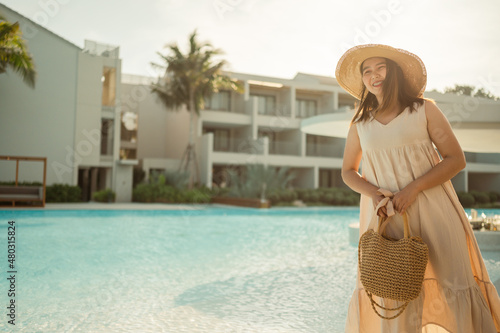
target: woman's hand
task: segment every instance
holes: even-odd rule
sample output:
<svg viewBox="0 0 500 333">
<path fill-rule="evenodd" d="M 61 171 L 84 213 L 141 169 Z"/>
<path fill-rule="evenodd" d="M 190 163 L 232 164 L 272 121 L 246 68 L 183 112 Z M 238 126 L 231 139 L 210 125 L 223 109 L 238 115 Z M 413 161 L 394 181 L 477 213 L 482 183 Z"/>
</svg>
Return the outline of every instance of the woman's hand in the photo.
<svg viewBox="0 0 500 333">
<path fill-rule="evenodd" d="M 385 197 L 384 195 L 378 194 L 377 193 L 372 196 L 373 203 L 375 208 L 376 208 L 380 201 L 382 201 Z M 377 215 L 383 217 L 387 217 L 387 210 L 386 206 L 383 206 L 379 208 L 377 212 Z"/>
<path fill-rule="evenodd" d="M 404 188 L 399 192 L 396 193 L 392 199 L 393 205 L 395 210 L 400 214 L 406 211 L 407 208 L 415 201 L 417 196 L 419 192 L 415 185 L 410 184 Z"/>
</svg>

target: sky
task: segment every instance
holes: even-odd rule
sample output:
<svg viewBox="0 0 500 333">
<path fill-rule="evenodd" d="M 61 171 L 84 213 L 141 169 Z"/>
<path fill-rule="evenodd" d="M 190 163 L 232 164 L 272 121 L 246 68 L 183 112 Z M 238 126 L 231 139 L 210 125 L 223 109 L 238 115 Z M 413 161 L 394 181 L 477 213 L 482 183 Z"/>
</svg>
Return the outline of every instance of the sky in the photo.
<svg viewBox="0 0 500 333">
<path fill-rule="evenodd" d="M 119 46 L 123 73 L 151 76 L 157 76 L 150 63 L 161 62 L 157 52 L 166 53 L 166 44 L 177 43 L 185 52 L 189 34 L 197 29 L 200 41 L 205 41 L 224 51 L 223 57 L 229 64 L 225 69 L 231 71 L 291 79 L 299 72 L 329 76 L 334 76 L 336 64 L 346 49 L 355 45 L 370 43 L 380 43 L 407 50 L 418 55 L 425 63 L 428 73 L 427 90 L 442 90 L 455 84 L 465 84 L 483 88 L 500 97 L 500 0 L 382 0 L 167 0 L 0 0 L 4 4 L 78 46 L 83 47 L 85 39 Z"/>
</svg>

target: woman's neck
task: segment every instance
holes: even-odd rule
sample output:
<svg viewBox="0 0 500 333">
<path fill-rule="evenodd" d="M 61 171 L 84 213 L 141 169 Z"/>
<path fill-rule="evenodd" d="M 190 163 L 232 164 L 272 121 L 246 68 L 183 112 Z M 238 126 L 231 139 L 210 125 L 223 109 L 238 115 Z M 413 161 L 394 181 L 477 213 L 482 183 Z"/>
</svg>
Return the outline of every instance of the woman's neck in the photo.
<svg viewBox="0 0 500 333">
<path fill-rule="evenodd" d="M 383 110 L 377 108 L 375 111 L 375 113 L 380 114 L 380 113 L 387 114 L 399 114 L 401 111 L 402 107 L 399 102 L 396 102 L 396 103 L 389 107 Z M 382 103 L 379 103 L 379 107 L 381 104 Z"/>
</svg>

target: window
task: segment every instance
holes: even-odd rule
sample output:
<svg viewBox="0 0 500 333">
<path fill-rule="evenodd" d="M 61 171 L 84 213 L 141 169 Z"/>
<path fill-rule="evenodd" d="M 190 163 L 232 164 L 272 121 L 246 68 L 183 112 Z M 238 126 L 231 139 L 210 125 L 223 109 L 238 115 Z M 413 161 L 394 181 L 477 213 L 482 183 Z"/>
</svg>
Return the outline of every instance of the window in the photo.
<svg viewBox="0 0 500 333">
<path fill-rule="evenodd" d="M 111 119 L 102 119 L 101 126 L 101 155 L 113 155 L 113 146 L 114 126 L 114 121 Z"/>
<path fill-rule="evenodd" d="M 205 101 L 205 109 L 214 110 L 229 110 L 231 109 L 230 104 L 230 92 L 228 91 L 221 91 L 217 93 L 214 93 L 212 97 L 209 99 Z"/>
<path fill-rule="evenodd" d="M 319 187 L 324 188 L 331 187 L 332 185 L 332 175 L 330 170 L 320 170 L 319 179 Z"/>
<path fill-rule="evenodd" d="M 319 137 L 314 135 L 309 135 L 309 133 L 306 137 L 307 143 L 307 152 L 306 152 L 308 155 L 317 156 L 319 152 Z"/>
<path fill-rule="evenodd" d="M 116 88 L 116 69 L 112 67 L 104 67 L 102 76 L 101 80 L 103 85 L 102 88 L 102 106 L 115 106 Z"/>
<path fill-rule="evenodd" d="M 136 149 L 137 147 L 137 137 L 138 119 L 138 115 L 134 112 L 126 111 L 128 112 L 122 112 L 121 118 L 120 145 L 120 159 L 136 159 L 137 153 Z"/>
<path fill-rule="evenodd" d="M 230 145 L 230 139 L 229 141 L 230 134 L 228 129 L 203 129 L 203 133 L 213 133 L 214 137 L 214 145 L 213 149 L 216 151 L 229 151 Z"/>
<path fill-rule="evenodd" d="M 296 116 L 302 118 L 309 117 L 313 116 L 317 114 L 317 102 L 314 100 L 297 99 L 296 102 Z"/>
<path fill-rule="evenodd" d="M 275 154 L 277 150 L 276 132 L 272 131 L 267 131 L 259 130 L 258 133 L 258 138 L 261 138 L 267 136 L 269 140 L 269 153 L 271 154 Z"/>
<path fill-rule="evenodd" d="M 121 148 L 120 151 L 120 159 L 124 160 L 129 159 L 136 159 L 137 157 L 137 153 L 136 149 L 131 149 Z"/>
<path fill-rule="evenodd" d="M 258 137 L 261 138 L 265 136 L 267 136 L 268 137 L 270 142 L 272 142 L 276 141 L 276 132 L 272 131 L 267 131 L 259 130 L 258 133 Z"/>
<path fill-rule="evenodd" d="M 258 114 L 263 114 L 272 115 L 276 113 L 276 100 L 275 96 L 265 95 L 255 95 L 251 94 L 250 96 L 251 98 L 256 97 L 257 99 L 258 110 Z"/>
<path fill-rule="evenodd" d="M 125 141 L 134 143 L 137 142 L 138 115 L 134 112 L 126 111 L 128 112 L 122 112 L 121 119 L 121 141 Z"/>
</svg>

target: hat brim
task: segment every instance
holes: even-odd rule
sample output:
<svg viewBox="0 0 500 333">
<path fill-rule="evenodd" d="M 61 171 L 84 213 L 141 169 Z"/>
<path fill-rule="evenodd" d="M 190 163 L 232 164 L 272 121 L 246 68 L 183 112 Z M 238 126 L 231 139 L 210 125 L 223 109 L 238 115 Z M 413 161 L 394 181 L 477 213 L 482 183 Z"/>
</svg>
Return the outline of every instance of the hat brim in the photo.
<svg viewBox="0 0 500 333">
<path fill-rule="evenodd" d="M 394 61 L 401 67 L 404 76 L 414 93 L 418 96 L 423 95 L 426 86 L 427 78 L 427 74 L 425 66 L 420 58 L 414 54 L 407 51 L 380 44 L 367 44 L 354 47 L 346 51 L 337 64 L 335 75 L 338 83 L 343 88 L 350 94 L 357 99 L 361 99 L 362 87 L 363 87 L 362 76 L 360 70 L 361 65 L 366 59 L 374 57 L 382 57 L 390 59 Z"/>
</svg>

